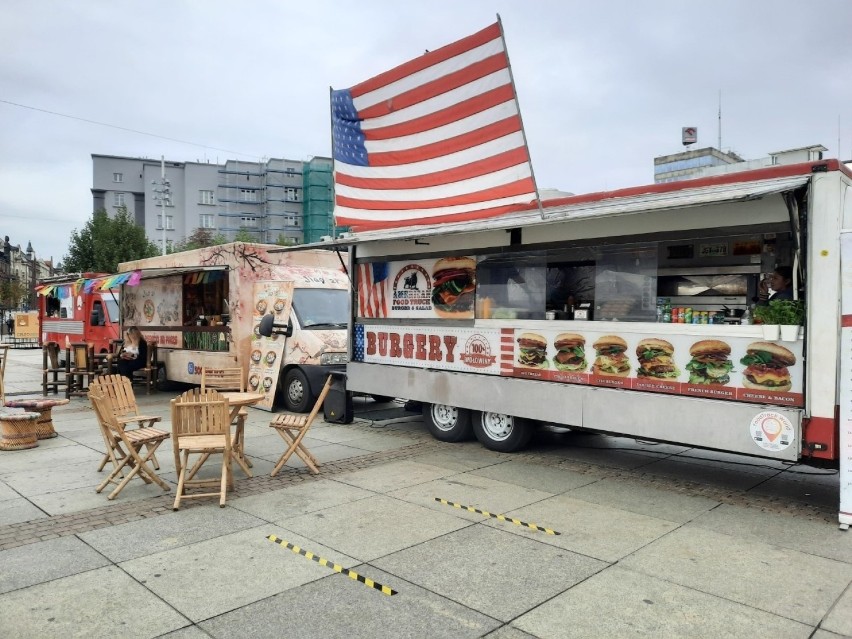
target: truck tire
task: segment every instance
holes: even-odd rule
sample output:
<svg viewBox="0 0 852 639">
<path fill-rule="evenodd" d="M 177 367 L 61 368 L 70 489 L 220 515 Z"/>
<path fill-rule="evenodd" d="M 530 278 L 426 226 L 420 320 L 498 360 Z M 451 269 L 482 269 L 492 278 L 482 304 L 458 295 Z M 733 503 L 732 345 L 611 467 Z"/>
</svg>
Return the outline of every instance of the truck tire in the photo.
<svg viewBox="0 0 852 639">
<path fill-rule="evenodd" d="M 423 403 L 423 414 L 430 434 L 437 440 L 447 442 L 457 442 L 470 439 L 472 435 L 471 413 L 469 410 L 441 404 L 431 404 Z"/>
<path fill-rule="evenodd" d="M 308 380 L 305 374 L 299 368 L 291 368 L 285 375 L 281 389 L 284 405 L 287 410 L 292 412 L 303 413 L 309 412 L 316 399 L 312 394 Z"/>
<path fill-rule="evenodd" d="M 473 431 L 478 441 L 488 449 L 500 452 L 515 452 L 523 449 L 530 443 L 534 430 L 534 425 L 531 421 L 503 414 L 482 411 L 475 413 L 473 417 Z"/>
<path fill-rule="evenodd" d="M 156 381 L 155 385 L 157 390 L 162 391 L 171 391 L 175 389 L 175 384 L 167 379 L 167 373 L 165 365 L 160 364 L 157 371 Z"/>
</svg>

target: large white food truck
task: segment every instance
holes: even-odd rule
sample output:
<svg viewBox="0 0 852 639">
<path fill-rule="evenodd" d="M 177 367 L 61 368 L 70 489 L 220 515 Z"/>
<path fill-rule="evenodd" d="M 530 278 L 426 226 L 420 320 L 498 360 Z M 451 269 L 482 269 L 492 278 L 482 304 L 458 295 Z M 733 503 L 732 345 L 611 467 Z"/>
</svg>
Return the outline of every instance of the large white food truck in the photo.
<svg viewBox="0 0 852 639">
<path fill-rule="evenodd" d="M 542 209 L 485 220 L 359 232 L 337 241 L 348 246 L 358 288 L 352 305 L 353 342 L 347 372 L 348 390 L 396 396 L 423 402 L 425 420 L 435 438 L 452 442 L 474 435 L 489 449 L 514 452 L 527 444 L 536 425 L 546 423 L 770 458 L 836 464 L 842 457 L 840 395 L 845 369 L 840 365 L 841 303 L 841 230 L 852 227 L 852 174 L 842 163 L 827 160 L 545 201 Z M 749 323 L 762 282 L 778 265 L 792 268 L 795 296 L 807 302 L 803 326 L 786 330 L 782 340 L 775 327 Z"/>
<path fill-rule="evenodd" d="M 243 367 L 249 390 L 263 392 L 267 398 L 256 406 L 270 410 L 275 402 L 294 412 L 307 412 L 313 404 L 330 370 L 342 370 L 346 360 L 348 311 L 350 283 L 341 256 L 326 250 L 282 251 L 281 246 L 237 242 L 155 257 L 119 264 L 120 273 L 136 272 L 136 276 L 121 286 L 121 317 L 123 326 L 137 325 L 147 340 L 156 342 L 160 385 L 170 382 L 200 383 L 202 368 Z M 265 338 L 259 334 L 260 318 L 273 313 L 276 322 L 287 330 Z"/>
</svg>

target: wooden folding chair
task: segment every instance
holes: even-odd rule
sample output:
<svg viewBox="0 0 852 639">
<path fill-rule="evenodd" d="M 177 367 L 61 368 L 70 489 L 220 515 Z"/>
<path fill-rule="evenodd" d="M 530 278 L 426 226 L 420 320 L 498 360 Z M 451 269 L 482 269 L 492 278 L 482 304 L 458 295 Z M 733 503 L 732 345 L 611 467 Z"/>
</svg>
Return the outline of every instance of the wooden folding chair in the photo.
<svg viewBox="0 0 852 639">
<path fill-rule="evenodd" d="M 110 406 L 116 419 L 126 428 L 130 425 L 135 423 L 137 428 L 150 428 L 162 418 L 158 416 L 140 414 L 130 380 L 120 375 L 97 376 L 90 386 L 95 393 L 106 395 L 110 400 Z M 107 450 L 97 471 L 102 471 L 107 462 L 111 461 L 115 467 L 119 460 L 127 454 L 122 448 L 121 441 L 112 436 L 111 431 L 103 431 L 104 439 Z M 153 454 L 151 460 L 156 470 L 160 469 L 157 457 Z"/>
<path fill-rule="evenodd" d="M 246 392 L 245 376 L 241 367 L 221 368 L 214 368 L 202 367 L 201 390 L 212 389 L 219 391 L 229 391 Z M 237 450 L 243 450 L 245 421 L 248 415 L 247 407 L 241 407 L 233 422 L 236 426 L 234 439 L 232 446 Z M 252 462 L 245 456 L 244 461 L 249 467 L 253 467 Z"/>
<path fill-rule="evenodd" d="M 102 428 L 111 432 L 112 436 L 120 440 L 126 455 L 120 459 L 116 458 L 117 465 L 110 474 L 95 490 L 99 493 L 110 483 L 116 484 L 116 488 L 107 496 L 109 500 L 114 499 L 134 476 L 138 476 L 146 483 L 154 482 L 166 491 L 170 490 L 169 485 L 164 482 L 149 465 L 150 461 L 159 445 L 170 436 L 168 432 L 154 428 L 142 428 L 126 430 L 114 415 L 110 398 L 91 390 L 88 395 Z M 149 449 L 144 457 L 139 454 L 144 445 Z M 122 478 L 124 468 L 129 468 L 128 474 Z"/>
<path fill-rule="evenodd" d="M 308 415 L 280 414 L 270 423 L 270 427 L 274 428 L 289 446 L 269 475 L 274 477 L 289 459 L 294 452 L 302 459 L 312 474 L 319 474 L 319 462 L 306 448 L 302 441 L 317 415 L 331 387 L 333 377 L 329 376 L 312 409 Z"/>
<path fill-rule="evenodd" d="M 60 347 L 58 343 L 54 341 L 50 341 L 43 345 L 43 365 L 42 378 L 43 396 L 47 396 L 51 392 L 57 395 L 60 387 L 66 386 L 68 380 L 65 376 L 66 368 L 60 364 L 59 356 L 60 352 Z"/>
<path fill-rule="evenodd" d="M 224 507 L 228 487 L 234 488 L 231 467 L 231 443 L 229 409 L 228 402 L 216 390 L 208 389 L 203 392 L 199 389 L 192 389 L 171 401 L 172 431 L 175 463 L 179 473 L 177 490 L 173 509 L 178 510 L 182 499 L 220 496 L 220 507 Z M 200 454 L 202 458 L 201 463 L 213 453 L 219 453 L 223 455 L 220 479 L 192 479 L 200 464 L 189 467 L 189 454 Z M 213 486 L 219 484 L 219 492 L 208 492 L 187 494 L 186 489 Z"/>
</svg>

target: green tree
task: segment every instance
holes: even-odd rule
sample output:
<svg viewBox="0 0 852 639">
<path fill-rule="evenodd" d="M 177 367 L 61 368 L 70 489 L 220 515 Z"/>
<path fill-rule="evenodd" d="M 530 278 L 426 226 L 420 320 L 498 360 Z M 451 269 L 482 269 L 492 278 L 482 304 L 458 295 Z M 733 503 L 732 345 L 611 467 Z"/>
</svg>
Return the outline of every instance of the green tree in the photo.
<svg viewBox="0 0 852 639">
<path fill-rule="evenodd" d="M 196 228 L 185 240 L 176 244 L 170 252 L 178 252 L 190 250 L 223 244 L 227 241 L 225 237 L 222 233 L 218 233 L 214 234 L 212 230 L 204 228 Z"/>
<path fill-rule="evenodd" d="M 23 299 L 27 293 L 26 287 L 17 280 L 8 280 L 0 284 L 0 306 L 11 309 L 19 307 Z"/>
<path fill-rule="evenodd" d="M 258 241 L 255 236 L 245 228 L 241 228 L 235 235 L 233 241 L 237 242 L 254 243 Z"/>
<path fill-rule="evenodd" d="M 285 236 L 282 232 L 278 237 L 275 243 L 282 246 L 292 246 L 296 244 L 296 239 L 291 237 Z"/>
<path fill-rule="evenodd" d="M 110 217 L 104 209 L 96 210 L 81 231 L 75 229 L 71 234 L 68 254 L 62 261 L 66 272 L 82 272 L 89 271 L 115 273 L 119 263 L 159 255 L 162 251 L 146 238 L 144 229 L 136 224 L 125 207 L 120 207 L 114 217 Z"/>
</svg>

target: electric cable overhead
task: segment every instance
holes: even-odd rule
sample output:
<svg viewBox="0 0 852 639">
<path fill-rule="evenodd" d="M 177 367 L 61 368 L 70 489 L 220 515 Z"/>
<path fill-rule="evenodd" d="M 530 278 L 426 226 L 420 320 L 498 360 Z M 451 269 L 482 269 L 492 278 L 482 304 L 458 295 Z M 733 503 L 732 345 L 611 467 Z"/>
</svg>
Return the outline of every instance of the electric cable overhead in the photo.
<svg viewBox="0 0 852 639">
<path fill-rule="evenodd" d="M 206 145 L 162 135 L 147 132 L 112 124 L 97 121 L 23 104 L 14 102 L 0 98 L 0 103 L 7 104 L 18 107 L 83 122 L 147 136 L 211 150 L 220 151 L 231 154 L 254 158 L 261 157 L 261 154 L 253 154 Z"/>
</svg>

